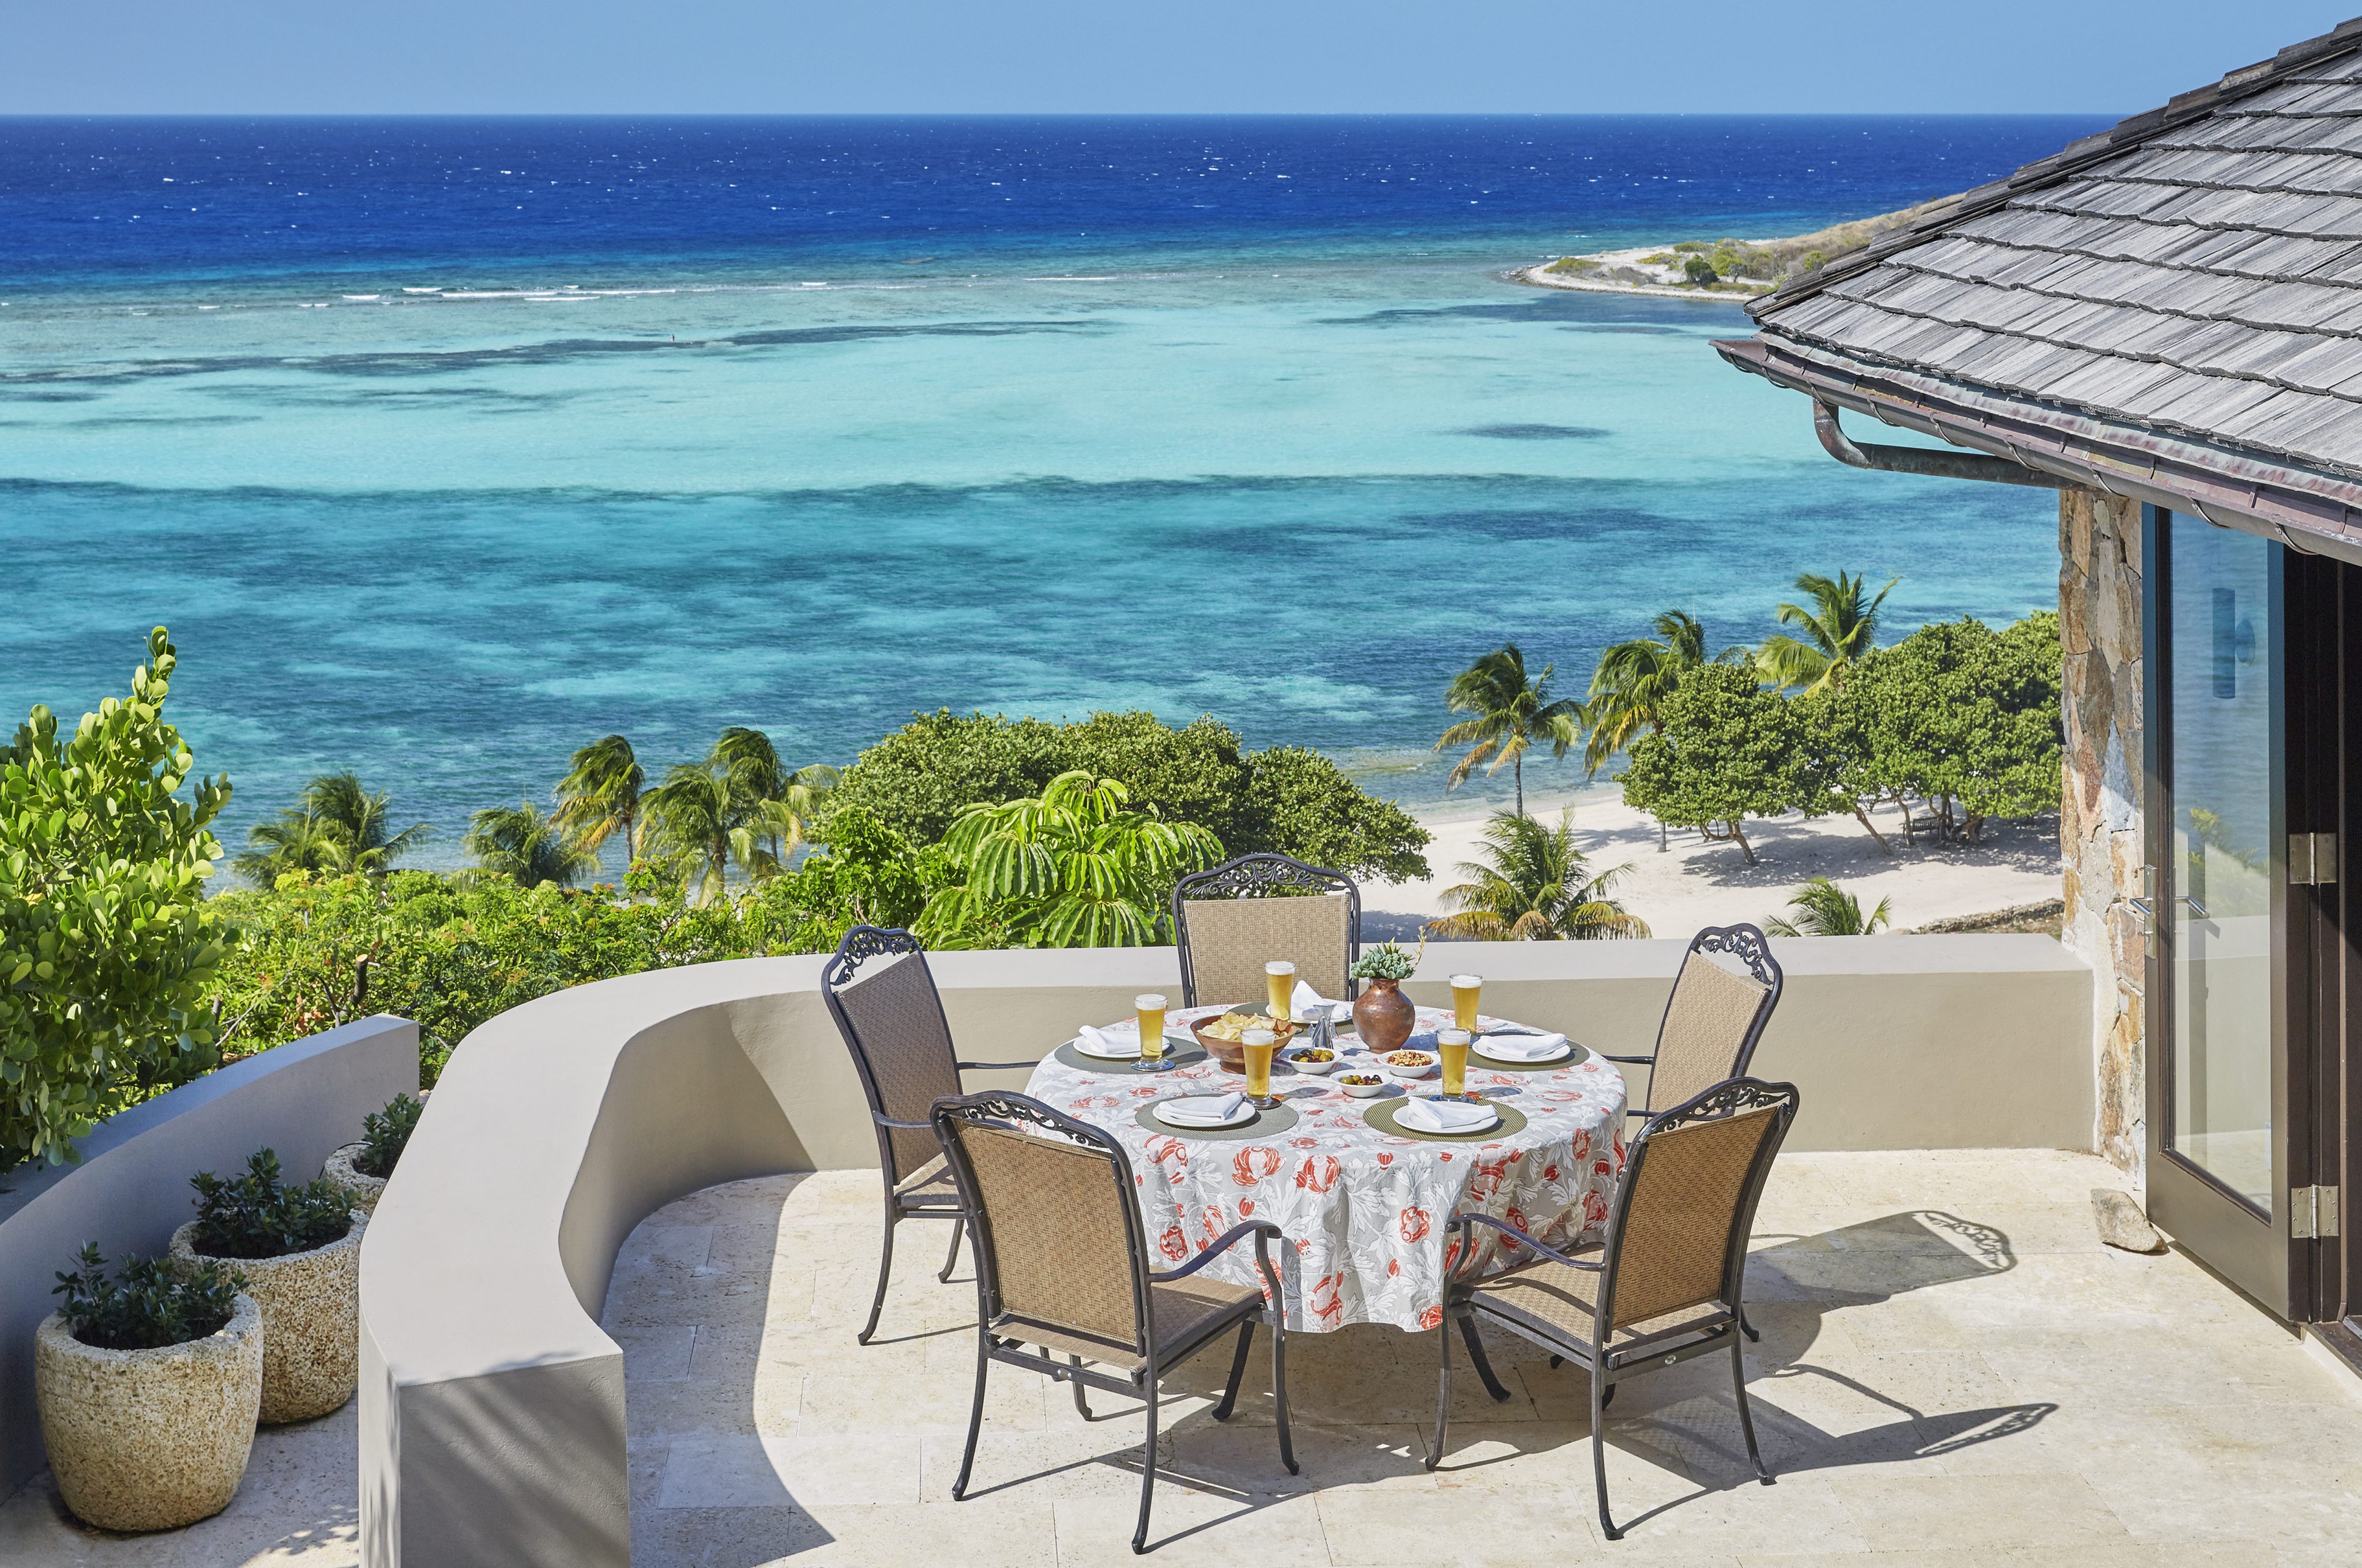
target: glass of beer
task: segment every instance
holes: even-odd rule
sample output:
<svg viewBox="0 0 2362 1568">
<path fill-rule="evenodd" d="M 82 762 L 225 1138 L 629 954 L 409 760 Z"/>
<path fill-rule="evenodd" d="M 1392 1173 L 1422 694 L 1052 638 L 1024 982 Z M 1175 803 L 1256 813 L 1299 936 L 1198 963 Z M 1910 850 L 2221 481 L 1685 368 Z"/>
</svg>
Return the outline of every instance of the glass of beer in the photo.
<svg viewBox="0 0 2362 1568">
<path fill-rule="evenodd" d="M 1245 1069 L 1247 1099 L 1259 1109 L 1272 1109 L 1280 1102 L 1271 1094 L 1271 1071 L 1277 1043 L 1277 1034 L 1271 1030 L 1253 1029 L 1242 1032 L 1241 1041 Z"/>
<path fill-rule="evenodd" d="M 1438 1053 L 1440 1062 L 1441 1099 L 1465 1101 L 1473 1098 L 1465 1092 L 1465 1075 L 1472 1036 L 1466 1029 L 1451 1028 L 1438 1031 Z"/>
<path fill-rule="evenodd" d="M 1163 1033 L 1167 999 L 1162 994 L 1145 993 L 1135 997 L 1136 1016 L 1138 1024 L 1140 1060 L 1133 1065 L 1136 1071 L 1154 1073 L 1172 1070 L 1175 1064 L 1164 1059 Z"/>
<path fill-rule="evenodd" d="M 1450 977 L 1457 1029 L 1472 1034 L 1476 1032 L 1482 980 L 1480 977 L 1471 974 L 1459 974 Z"/>
<path fill-rule="evenodd" d="M 1296 966 L 1292 961 L 1279 960 L 1265 964 L 1268 1015 L 1275 1021 L 1286 1021 L 1293 1017 L 1292 997 L 1296 979 Z"/>
</svg>

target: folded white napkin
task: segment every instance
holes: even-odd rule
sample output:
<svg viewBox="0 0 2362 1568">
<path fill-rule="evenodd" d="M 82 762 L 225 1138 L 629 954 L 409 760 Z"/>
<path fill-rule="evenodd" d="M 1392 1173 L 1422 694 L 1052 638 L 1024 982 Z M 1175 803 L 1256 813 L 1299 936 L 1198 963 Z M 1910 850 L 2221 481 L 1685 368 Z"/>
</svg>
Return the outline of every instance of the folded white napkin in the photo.
<svg viewBox="0 0 2362 1568">
<path fill-rule="evenodd" d="M 1456 1132 L 1472 1131 L 1497 1123 L 1497 1113 L 1489 1106 L 1412 1097 L 1396 1112 L 1396 1121 L 1418 1130 L 1433 1132 Z"/>
<path fill-rule="evenodd" d="M 1329 1008 L 1331 1021 L 1342 1021 L 1351 1017 L 1351 1004 L 1322 998 L 1308 982 L 1298 979 L 1291 995 L 1290 1003 L 1292 1011 L 1298 1017 L 1323 1007 Z"/>
<path fill-rule="evenodd" d="M 1494 1033 L 1484 1036 L 1477 1043 L 1480 1053 L 1503 1060 L 1529 1062 L 1551 1058 L 1563 1052 L 1569 1043 L 1564 1033 Z"/>
<path fill-rule="evenodd" d="M 1107 1056 L 1138 1055 L 1137 1043 L 1129 1043 L 1114 1039 L 1106 1032 L 1087 1024 L 1079 1027 L 1078 1048 L 1086 1055 Z"/>
<path fill-rule="evenodd" d="M 1214 1126 L 1227 1122 L 1245 1101 L 1243 1093 L 1234 1092 L 1222 1097 L 1208 1096 L 1185 1098 L 1165 1101 L 1156 1109 L 1159 1118 L 1178 1124 Z"/>
</svg>

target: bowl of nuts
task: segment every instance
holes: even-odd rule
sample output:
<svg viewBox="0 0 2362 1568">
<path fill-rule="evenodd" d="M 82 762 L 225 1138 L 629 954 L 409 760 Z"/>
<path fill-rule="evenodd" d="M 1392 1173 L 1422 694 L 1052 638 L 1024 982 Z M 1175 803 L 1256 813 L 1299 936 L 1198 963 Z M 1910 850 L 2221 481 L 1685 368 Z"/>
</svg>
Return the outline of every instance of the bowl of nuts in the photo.
<svg viewBox="0 0 2362 1568">
<path fill-rule="evenodd" d="M 1436 1071 L 1440 1060 L 1435 1055 L 1428 1052 L 1405 1049 L 1385 1054 L 1379 1059 L 1387 1074 L 1397 1081 L 1409 1082 L 1424 1078 Z"/>
</svg>

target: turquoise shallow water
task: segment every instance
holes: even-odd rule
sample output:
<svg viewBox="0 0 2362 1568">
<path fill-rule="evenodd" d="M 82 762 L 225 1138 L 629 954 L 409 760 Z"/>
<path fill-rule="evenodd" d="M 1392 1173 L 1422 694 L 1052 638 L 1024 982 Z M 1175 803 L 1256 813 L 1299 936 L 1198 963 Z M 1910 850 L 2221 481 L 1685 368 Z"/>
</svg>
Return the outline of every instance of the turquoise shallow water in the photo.
<svg viewBox="0 0 2362 1568">
<path fill-rule="evenodd" d="M 13 612 L 0 619 L 0 706 L 81 710 L 124 679 L 146 625 L 169 623 L 185 660 L 174 701 L 203 766 L 234 774 L 234 836 L 316 769 L 352 765 L 455 843 L 470 808 L 547 790 L 574 745 L 620 728 L 654 765 L 695 754 L 724 723 L 767 727 L 795 759 L 841 761 L 918 707 L 1055 714 L 1139 704 L 1175 720 L 1211 711 L 1251 740 L 1319 745 L 1417 808 L 1440 799 L 1441 767 L 1421 762 L 1451 672 L 1507 637 L 1581 681 L 1599 648 L 1672 604 L 1703 614 L 1717 640 L 1752 640 L 1801 569 L 1897 575 L 1896 624 L 1965 613 L 2004 619 L 2055 601 L 2054 513 L 2043 493 L 1855 473 L 1819 452 L 1803 402 L 1724 368 L 1707 343 L 1748 329 L 1737 306 L 1544 293 L 1504 282 L 1502 270 L 1562 246 L 1429 220 L 1387 231 L 1006 242 L 926 262 L 821 248 L 799 257 L 468 259 L 462 236 L 442 255 L 283 274 L 183 266 L 14 292 L 0 316 L 0 494 Z"/>
</svg>

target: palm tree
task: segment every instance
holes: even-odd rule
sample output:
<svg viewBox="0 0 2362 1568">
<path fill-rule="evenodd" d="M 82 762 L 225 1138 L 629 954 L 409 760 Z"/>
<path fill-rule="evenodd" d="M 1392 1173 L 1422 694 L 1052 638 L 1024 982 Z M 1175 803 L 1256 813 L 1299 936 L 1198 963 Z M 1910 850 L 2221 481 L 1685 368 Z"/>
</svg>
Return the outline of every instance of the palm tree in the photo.
<svg viewBox="0 0 2362 1568">
<path fill-rule="evenodd" d="M 1788 907 L 1797 915 L 1794 922 L 1776 917 L 1765 921 L 1765 931 L 1773 936 L 1868 935 L 1890 922 L 1891 900 L 1883 898 L 1865 920 L 1857 898 L 1824 875 L 1810 878 L 1799 889 Z"/>
<path fill-rule="evenodd" d="M 281 874 L 300 870 L 381 876 L 397 859 L 428 840 L 431 830 L 422 823 L 394 834 L 389 831 L 390 792 L 369 792 L 355 772 L 349 771 L 315 777 L 302 790 L 296 805 L 282 810 L 277 821 L 256 823 L 248 837 L 254 849 L 235 861 L 240 871 L 266 888 Z"/>
<path fill-rule="evenodd" d="M 1442 900 L 1458 911 L 1429 923 L 1428 933 L 1450 939 L 1498 940 L 1598 939 L 1649 936 L 1650 927 L 1611 898 L 1614 887 L 1631 869 L 1628 865 L 1593 874 L 1573 840 L 1573 812 L 1562 811 L 1558 825 L 1550 828 L 1521 813 L 1497 813 L 1482 834 L 1487 849 L 1485 863 L 1462 863 L 1457 869 L 1471 880 L 1444 890 Z"/>
<path fill-rule="evenodd" d="M 1780 624 L 1799 629 L 1802 637 L 1776 634 L 1765 639 L 1756 657 L 1765 678 L 1781 688 L 1816 690 L 1842 684 L 1846 668 L 1875 647 L 1881 604 L 1899 580 L 1896 577 L 1865 602 L 1866 578 L 1840 574 L 1834 580 L 1813 573 L 1801 574 L 1794 585 L 1813 601 L 1811 609 L 1784 601 L 1775 611 Z"/>
<path fill-rule="evenodd" d="M 597 852 L 568 836 L 552 816 L 546 816 L 531 803 L 522 801 L 516 808 L 498 807 L 477 811 L 463 844 L 482 870 L 509 877 L 527 889 L 547 884 L 570 887 L 599 866 Z"/>
<path fill-rule="evenodd" d="M 647 847 L 656 856 L 673 863 L 684 877 L 698 880 L 697 903 L 708 903 L 722 895 L 733 850 L 732 835 L 744 823 L 733 796 L 728 775 L 708 763 L 680 763 L 670 769 L 664 782 L 643 796 Z"/>
<path fill-rule="evenodd" d="M 1546 665 L 1540 676 L 1529 679 L 1522 654 L 1516 645 L 1509 644 L 1479 658 L 1451 683 L 1445 697 L 1450 710 L 1474 715 L 1448 728 L 1434 745 L 1437 752 L 1462 745 L 1470 748 L 1448 775 L 1447 790 L 1457 790 L 1477 766 L 1488 764 L 1488 774 L 1506 763 L 1512 766 L 1516 787 L 1516 814 L 1523 815 L 1522 757 L 1536 739 L 1551 742 L 1553 756 L 1562 757 L 1579 736 L 1583 704 L 1572 699 L 1551 699 L 1549 688 L 1555 666 Z"/>
<path fill-rule="evenodd" d="M 646 778 L 628 739 L 620 734 L 608 735 L 571 754 L 571 770 L 556 788 L 558 808 L 552 819 L 584 849 L 595 855 L 611 836 L 623 835 L 627 861 L 638 855 L 642 801 Z"/>
<path fill-rule="evenodd" d="M 763 731 L 732 725 L 722 732 L 706 765 L 725 774 L 740 824 L 734 832 L 746 835 L 745 845 L 734 850 L 751 876 L 759 879 L 784 867 L 786 858 L 803 842 L 810 823 L 822 801 L 839 780 L 838 769 L 821 763 L 790 772 L 783 766 L 772 742 Z"/>
</svg>

